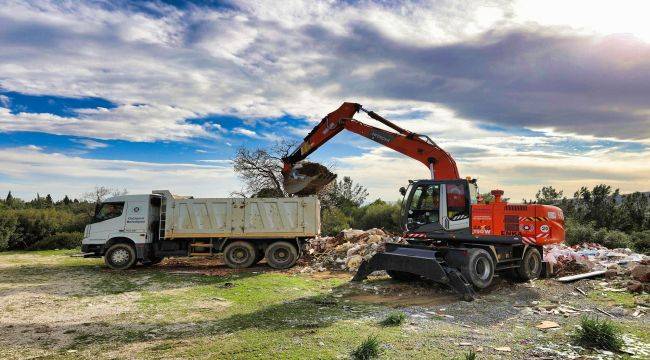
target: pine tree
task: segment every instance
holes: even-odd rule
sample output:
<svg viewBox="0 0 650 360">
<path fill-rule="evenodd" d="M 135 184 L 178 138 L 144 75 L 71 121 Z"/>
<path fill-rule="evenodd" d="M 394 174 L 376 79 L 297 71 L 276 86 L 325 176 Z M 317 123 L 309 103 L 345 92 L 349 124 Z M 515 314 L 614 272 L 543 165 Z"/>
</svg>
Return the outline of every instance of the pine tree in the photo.
<svg viewBox="0 0 650 360">
<path fill-rule="evenodd" d="M 67 195 L 65 195 L 63 199 L 63 203 L 64 205 L 68 205 L 72 202 L 71 201 Z"/>
<path fill-rule="evenodd" d="M 50 194 L 47 194 L 45 200 L 46 205 L 50 206 L 53 205 L 53 200 Z"/>
<path fill-rule="evenodd" d="M 11 206 L 13 203 L 14 198 L 11 192 L 12 191 L 9 191 L 5 199 L 5 203 L 9 206 Z"/>
</svg>

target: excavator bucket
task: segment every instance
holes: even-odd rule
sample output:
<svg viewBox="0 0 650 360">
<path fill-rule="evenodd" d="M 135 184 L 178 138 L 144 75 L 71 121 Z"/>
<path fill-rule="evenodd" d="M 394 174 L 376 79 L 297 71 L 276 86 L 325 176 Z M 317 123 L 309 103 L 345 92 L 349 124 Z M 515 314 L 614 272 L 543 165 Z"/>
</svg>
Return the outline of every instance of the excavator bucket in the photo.
<svg viewBox="0 0 650 360">
<path fill-rule="evenodd" d="M 360 282 L 367 278 L 372 272 L 380 270 L 403 272 L 419 275 L 427 279 L 450 286 L 454 290 L 462 296 L 463 300 L 470 301 L 474 299 L 475 293 L 471 286 L 457 269 L 445 266 L 439 261 L 436 250 L 418 248 L 407 245 L 387 243 L 387 248 L 385 252 L 376 254 L 369 261 L 363 261 L 352 280 L 354 282 Z"/>
<path fill-rule="evenodd" d="M 283 173 L 283 186 L 286 192 L 290 194 L 301 195 L 312 195 L 317 193 L 324 187 L 336 178 L 336 174 L 333 173 L 324 166 L 320 164 L 311 162 L 303 162 L 295 165 L 290 172 Z"/>
</svg>

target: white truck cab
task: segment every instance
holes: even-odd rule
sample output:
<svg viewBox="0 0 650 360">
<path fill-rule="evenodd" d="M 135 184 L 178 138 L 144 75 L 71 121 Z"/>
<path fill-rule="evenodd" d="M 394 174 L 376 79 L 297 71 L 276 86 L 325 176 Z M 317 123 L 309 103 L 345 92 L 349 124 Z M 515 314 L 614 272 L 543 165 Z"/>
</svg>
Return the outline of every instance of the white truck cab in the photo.
<svg viewBox="0 0 650 360">
<path fill-rule="evenodd" d="M 320 233 L 320 203 L 316 197 L 270 198 L 198 198 L 172 195 L 168 190 L 157 190 L 151 194 L 118 196 L 107 199 L 97 206 L 95 214 L 90 224 L 86 226 L 82 247 L 83 257 L 104 257 L 106 264 L 113 269 L 126 269 L 139 262 L 145 265 L 155 264 L 170 256 L 211 256 L 223 252 L 226 265 L 236 268 L 249 267 L 266 258 L 269 265 L 276 268 L 286 268 L 292 266 L 300 255 L 303 242 Z"/>
<path fill-rule="evenodd" d="M 152 243 L 156 230 L 154 225 L 158 222 L 159 213 L 160 195 L 150 194 L 144 195 L 127 195 L 112 197 L 101 203 L 96 209 L 95 214 L 90 224 L 85 227 L 84 238 L 82 242 L 82 252 L 87 253 L 95 253 L 99 252 L 108 245 L 121 242 L 133 244 L 136 257 L 141 259 L 145 257 L 146 244 Z M 118 254 L 120 259 L 124 259 L 124 254 L 122 250 Z"/>
</svg>

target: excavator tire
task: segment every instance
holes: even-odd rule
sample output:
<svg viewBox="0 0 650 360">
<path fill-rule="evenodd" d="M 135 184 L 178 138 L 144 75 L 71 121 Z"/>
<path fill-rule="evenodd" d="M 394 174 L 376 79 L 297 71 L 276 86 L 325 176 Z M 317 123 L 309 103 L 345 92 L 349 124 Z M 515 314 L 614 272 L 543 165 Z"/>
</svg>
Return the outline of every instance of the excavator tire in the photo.
<svg viewBox="0 0 650 360">
<path fill-rule="evenodd" d="M 495 266 L 494 261 L 487 251 L 482 249 L 469 249 L 467 258 L 463 262 L 460 268 L 460 271 L 464 278 L 473 286 L 478 289 L 482 289 L 487 287 L 491 284 L 495 271 Z"/>
<path fill-rule="evenodd" d="M 421 278 L 419 275 L 407 272 L 391 270 L 387 270 L 388 275 L 394 280 L 399 281 L 413 281 L 417 280 Z"/>
<path fill-rule="evenodd" d="M 521 262 L 520 266 L 516 270 L 518 277 L 522 280 L 526 281 L 540 277 L 543 268 L 542 257 L 538 249 L 533 247 L 529 247 L 526 251 Z"/>
</svg>

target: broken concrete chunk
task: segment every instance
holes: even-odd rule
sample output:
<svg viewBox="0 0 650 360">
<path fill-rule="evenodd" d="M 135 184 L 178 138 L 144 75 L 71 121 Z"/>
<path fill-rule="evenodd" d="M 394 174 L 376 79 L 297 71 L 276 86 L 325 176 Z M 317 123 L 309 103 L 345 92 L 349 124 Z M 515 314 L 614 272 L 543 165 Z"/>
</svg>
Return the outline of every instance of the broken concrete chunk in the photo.
<svg viewBox="0 0 650 360">
<path fill-rule="evenodd" d="M 561 326 L 557 323 L 552 321 L 542 321 L 540 324 L 536 325 L 536 328 L 543 330 L 555 328 L 559 328 Z"/>
<path fill-rule="evenodd" d="M 637 265 L 632 268 L 631 273 L 632 278 L 633 278 L 638 281 L 643 282 L 650 282 L 650 265 Z"/>
</svg>

